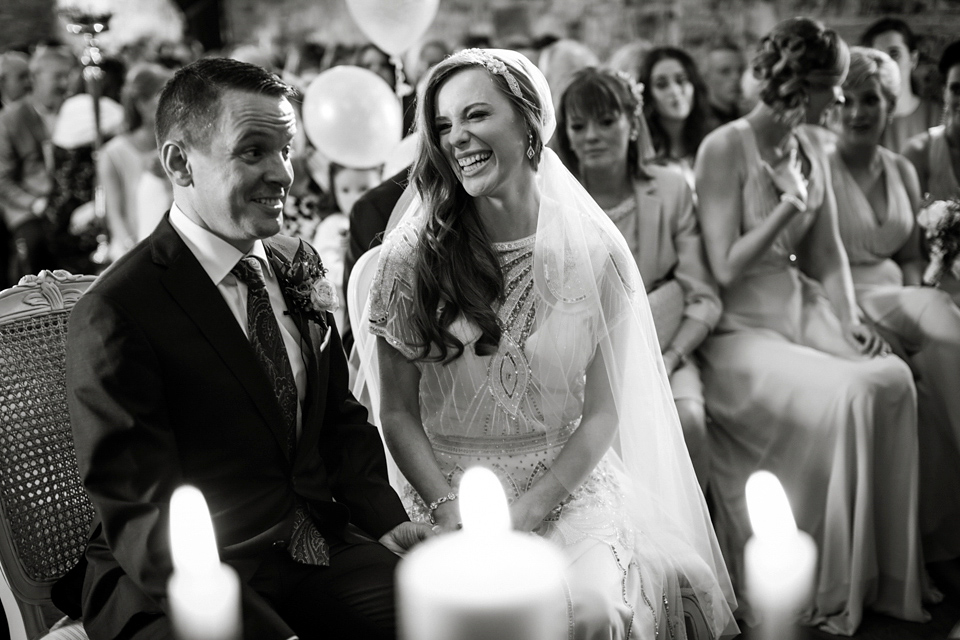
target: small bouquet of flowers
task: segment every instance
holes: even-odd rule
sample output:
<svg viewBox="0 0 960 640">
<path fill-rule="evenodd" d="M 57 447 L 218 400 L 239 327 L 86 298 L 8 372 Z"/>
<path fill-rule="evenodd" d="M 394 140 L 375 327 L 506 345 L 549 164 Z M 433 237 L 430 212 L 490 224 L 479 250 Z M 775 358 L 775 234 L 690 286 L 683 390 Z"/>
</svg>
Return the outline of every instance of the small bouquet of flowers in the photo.
<svg viewBox="0 0 960 640">
<path fill-rule="evenodd" d="M 929 286 L 937 286 L 945 273 L 950 272 L 956 278 L 960 279 L 960 262 L 956 261 L 960 253 L 960 202 L 956 199 L 930 201 L 922 208 L 918 216 L 918 222 L 925 231 L 930 261 L 923 275 L 923 283 Z"/>
</svg>

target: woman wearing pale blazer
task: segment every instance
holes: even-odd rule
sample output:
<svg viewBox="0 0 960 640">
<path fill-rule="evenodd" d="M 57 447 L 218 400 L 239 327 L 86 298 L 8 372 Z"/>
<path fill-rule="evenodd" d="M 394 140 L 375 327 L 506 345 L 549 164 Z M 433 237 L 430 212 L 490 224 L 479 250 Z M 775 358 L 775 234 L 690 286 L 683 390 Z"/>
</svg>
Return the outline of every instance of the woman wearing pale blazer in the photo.
<svg viewBox="0 0 960 640">
<path fill-rule="evenodd" d="M 629 78 L 615 72 L 590 68 L 577 72 L 561 99 L 558 114 L 558 154 L 619 228 L 638 265 L 653 311 L 663 358 L 689 452 L 702 488 L 706 490 L 709 468 L 703 390 L 694 353 L 719 320 L 722 311 L 718 289 L 705 260 L 691 189 L 681 172 L 671 167 L 642 164 L 643 146 L 650 143 L 642 120 L 641 93 Z"/>
</svg>

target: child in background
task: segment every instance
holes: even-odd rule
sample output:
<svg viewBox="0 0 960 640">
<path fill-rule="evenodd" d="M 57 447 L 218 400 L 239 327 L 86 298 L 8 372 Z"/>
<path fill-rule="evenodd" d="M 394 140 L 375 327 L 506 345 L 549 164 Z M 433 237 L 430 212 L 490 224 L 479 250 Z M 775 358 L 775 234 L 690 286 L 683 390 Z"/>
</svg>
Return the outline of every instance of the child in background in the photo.
<svg viewBox="0 0 960 640">
<path fill-rule="evenodd" d="M 382 179 L 382 166 L 370 168 L 350 168 L 331 162 L 329 172 L 329 182 L 337 207 L 338 211 L 325 217 L 317 227 L 312 243 L 318 252 L 327 271 L 327 277 L 336 287 L 341 304 L 335 315 L 338 327 L 342 331 L 344 326 L 343 313 L 343 302 L 345 294 L 343 286 L 344 261 L 347 248 L 349 227 L 349 215 L 354 204 L 365 192 L 379 184 Z"/>
</svg>

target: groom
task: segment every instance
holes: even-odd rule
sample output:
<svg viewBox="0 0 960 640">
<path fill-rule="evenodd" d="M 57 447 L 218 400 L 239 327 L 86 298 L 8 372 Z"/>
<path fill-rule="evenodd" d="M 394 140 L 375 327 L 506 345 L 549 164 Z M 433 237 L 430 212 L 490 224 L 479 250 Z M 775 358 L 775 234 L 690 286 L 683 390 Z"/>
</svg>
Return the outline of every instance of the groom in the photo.
<svg viewBox="0 0 960 640">
<path fill-rule="evenodd" d="M 396 493 L 388 486 L 382 442 L 363 409 L 347 391 L 347 368 L 319 260 L 312 248 L 278 234 L 284 201 L 293 179 L 289 155 L 297 123 L 289 87 L 259 67 L 226 59 L 205 59 L 181 69 L 162 91 L 157 114 L 157 135 L 162 163 L 174 189 L 174 205 L 152 235 L 111 267 L 76 305 L 70 321 L 67 355 L 68 398 L 81 476 L 98 514 L 85 554 L 82 605 L 85 626 L 91 638 L 171 638 L 167 584 L 172 569 L 169 542 L 169 500 L 174 489 L 185 482 L 197 486 L 207 498 L 222 559 L 236 569 L 241 577 L 245 638 L 394 638 L 393 574 L 399 553 L 430 533 L 427 527 L 410 523 Z"/>
</svg>

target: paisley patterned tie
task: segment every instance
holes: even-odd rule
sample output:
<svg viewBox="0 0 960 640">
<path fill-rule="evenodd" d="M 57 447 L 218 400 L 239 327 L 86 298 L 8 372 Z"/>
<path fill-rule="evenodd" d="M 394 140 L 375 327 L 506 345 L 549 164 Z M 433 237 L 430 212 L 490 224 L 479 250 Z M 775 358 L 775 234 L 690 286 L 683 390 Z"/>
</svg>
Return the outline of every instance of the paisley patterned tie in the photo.
<svg viewBox="0 0 960 640">
<path fill-rule="evenodd" d="M 292 459 L 296 446 L 297 389 L 293 372 L 276 317 L 272 308 L 259 260 L 252 256 L 244 256 L 231 271 L 237 279 L 247 285 L 247 318 L 248 336 L 260 364 L 270 380 L 283 417 L 286 434 L 287 456 Z M 308 564 L 329 566 L 329 548 L 306 511 L 304 506 L 298 499 L 289 551 L 295 560 Z"/>
</svg>

